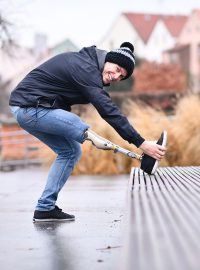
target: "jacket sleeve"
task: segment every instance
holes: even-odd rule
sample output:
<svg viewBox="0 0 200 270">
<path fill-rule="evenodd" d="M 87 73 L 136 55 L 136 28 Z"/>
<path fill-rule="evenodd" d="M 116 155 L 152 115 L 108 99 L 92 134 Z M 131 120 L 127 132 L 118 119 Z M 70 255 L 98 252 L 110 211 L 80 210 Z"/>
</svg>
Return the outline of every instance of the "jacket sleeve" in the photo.
<svg viewBox="0 0 200 270">
<path fill-rule="evenodd" d="M 144 142 L 144 138 L 142 138 L 138 132 L 132 127 L 128 120 L 126 116 L 122 114 L 120 110 L 118 108 L 112 101 L 109 95 L 102 89 L 96 89 L 91 87 L 90 89 L 84 89 L 83 93 L 86 97 L 93 105 L 97 110 L 103 119 L 111 125 L 118 133 L 121 137 L 129 142 L 134 144 L 138 147 Z"/>
<path fill-rule="evenodd" d="M 132 143 L 138 147 L 144 142 L 144 138 L 140 136 L 140 135 L 132 126 L 129 122 L 127 118 L 112 101 L 108 93 L 104 89 L 99 86 L 98 80 L 94 80 L 92 73 L 92 69 L 90 72 L 90 76 L 87 76 L 87 80 L 83 78 L 85 78 L 85 74 L 84 70 L 82 75 L 81 73 L 81 69 L 79 69 L 78 74 L 72 76 L 73 80 L 76 85 L 80 90 L 82 95 L 96 108 L 101 117 L 113 127 L 122 138 L 130 143 Z M 101 78 L 98 79 L 101 80 Z"/>
</svg>

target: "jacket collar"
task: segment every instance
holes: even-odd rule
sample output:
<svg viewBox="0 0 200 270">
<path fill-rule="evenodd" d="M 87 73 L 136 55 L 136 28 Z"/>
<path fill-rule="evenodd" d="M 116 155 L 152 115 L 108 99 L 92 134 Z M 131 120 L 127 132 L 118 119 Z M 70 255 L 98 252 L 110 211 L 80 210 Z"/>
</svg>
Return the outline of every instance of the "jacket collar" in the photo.
<svg viewBox="0 0 200 270">
<path fill-rule="evenodd" d="M 98 64 L 100 71 L 103 72 L 104 64 L 105 64 L 105 60 L 107 52 L 108 51 L 102 50 L 95 48 L 97 56 Z"/>
</svg>

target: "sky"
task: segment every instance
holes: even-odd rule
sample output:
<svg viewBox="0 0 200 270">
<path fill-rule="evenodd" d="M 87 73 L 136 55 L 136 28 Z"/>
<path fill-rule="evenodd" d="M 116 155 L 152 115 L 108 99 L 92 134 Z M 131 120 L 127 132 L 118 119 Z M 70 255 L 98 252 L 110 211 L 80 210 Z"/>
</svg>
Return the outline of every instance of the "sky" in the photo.
<svg viewBox="0 0 200 270">
<path fill-rule="evenodd" d="M 24 46 L 31 47 L 34 45 L 34 39 L 35 33 L 46 34 L 48 46 L 54 46 L 65 39 L 69 38 L 77 47 L 88 46 L 98 43 L 109 31 L 119 15 L 123 12 L 139 12 L 150 13 L 173 14 L 184 14 L 188 15 L 193 9 L 200 8 L 200 0 L 115 0 L 0 0 L 0 12 L 13 24 L 12 31 L 14 37 L 18 43 Z"/>
</svg>

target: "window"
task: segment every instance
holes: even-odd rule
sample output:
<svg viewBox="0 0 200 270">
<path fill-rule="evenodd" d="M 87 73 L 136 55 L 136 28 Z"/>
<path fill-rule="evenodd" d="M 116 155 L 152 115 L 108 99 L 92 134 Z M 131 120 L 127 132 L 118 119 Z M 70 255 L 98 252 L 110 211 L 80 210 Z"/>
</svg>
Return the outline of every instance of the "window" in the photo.
<svg viewBox="0 0 200 270">
<path fill-rule="evenodd" d="M 179 58 L 177 53 L 171 53 L 170 56 L 170 62 L 174 64 L 180 63 L 179 62 Z"/>
</svg>

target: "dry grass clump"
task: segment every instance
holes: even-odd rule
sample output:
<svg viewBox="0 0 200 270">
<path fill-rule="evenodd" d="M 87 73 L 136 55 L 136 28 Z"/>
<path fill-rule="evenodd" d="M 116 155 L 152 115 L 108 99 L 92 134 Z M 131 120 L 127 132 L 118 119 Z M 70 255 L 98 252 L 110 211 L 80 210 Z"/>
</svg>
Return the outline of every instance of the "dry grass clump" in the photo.
<svg viewBox="0 0 200 270">
<path fill-rule="evenodd" d="M 168 143 L 167 147 L 168 151 L 164 159 L 161 163 L 161 166 L 167 166 L 165 165 L 174 166 L 181 166 L 200 165 L 200 100 L 199 96 L 195 95 L 188 95 L 181 99 L 177 105 L 174 116 L 166 116 L 163 112 L 158 112 L 150 108 L 145 108 L 144 106 L 141 110 L 136 104 L 136 109 L 130 110 L 130 117 L 134 121 L 137 128 L 146 139 L 150 139 L 158 137 L 162 130 L 167 130 L 168 134 Z"/>
<path fill-rule="evenodd" d="M 176 109 L 176 113 L 173 119 L 172 117 L 169 133 L 170 137 L 169 138 L 169 150 L 167 156 L 170 166 L 173 166 L 177 165 L 181 166 L 200 165 L 200 100 L 199 96 L 194 95 L 190 95 L 183 98 L 179 103 Z"/>
<path fill-rule="evenodd" d="M 157 140 L 163 130 L 167 130 L 168 134 L 168 139 L 167 152 L 165 157 L 160 164 L 162 166 L 181 166 L 200 165 L 200 98 L 196 95 L 189 95 L 180 100 L 173 116 L 166 116 L 163 112 L 159 112 L 145 105 L 130 102 L 124 106 L 125 113 L 131 123 L 146 140 Z M 139 161 L 127 157 L 119 153 L 115 154 L 111 151 L 97 150 L 90 142 L 86 142 L 82 145 L 83 153 L 82 157 L 74 170 L 74 174 L 114 174 L 129 173 L 132 166 L 140 166 Z M 139 149 L 125 141 L 117 134 L 115 130 L 111 127 L 101 118 L 93 107 L 90 106 L 86 114 L 81 117 L 90 125 L 92 130 L 93 130 L 101 136 L 123 147 L 131 150 L 140 153 Z M 49 155 L 54 159 L 55 155 Z"/>
<path fill-rule="evenodd" d="M 76 167 L 74 171 L 75 174 L 107 174 L 105 175 L 114 174 L 121 174 L 126 173 L 133 164 L 138 165 L 138 161 L 128 158 L 127 158 L 120 154 L 114 154 L 113 151 L 108 151 L 97 149 L 90 142 L 86 141 L 82 146 L 83 154 L 81 159 Z M 90 107 L 86 115 L 83 116 L 84 120 L 90 125 L 91 129 L 101 136 L 119 145 L 128 149 L 133 149 L 129 143 L 125 141 L 117 134 L 115 130 L 111 127 L 101 118 L 93 107 Z"/>
</svg>

